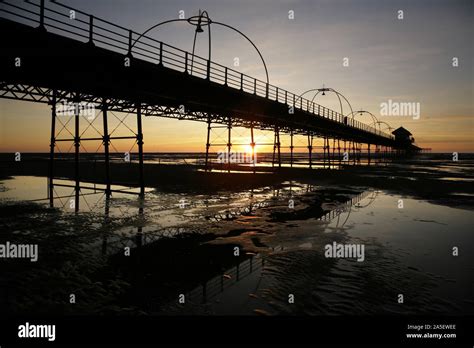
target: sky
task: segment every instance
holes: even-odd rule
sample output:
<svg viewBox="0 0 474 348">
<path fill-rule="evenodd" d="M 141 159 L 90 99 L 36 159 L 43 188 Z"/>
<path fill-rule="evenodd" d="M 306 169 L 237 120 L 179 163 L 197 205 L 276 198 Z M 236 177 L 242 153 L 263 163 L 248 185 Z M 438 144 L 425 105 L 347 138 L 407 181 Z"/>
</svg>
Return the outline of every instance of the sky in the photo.
<svg viewBox="0 0 474 348">
<path fill-rule="evenodd" d="M 250 37 L 262 53 L 268 68 L 270 83 L 298 94 L 310 89 L 323 87 L 333 88 L 346 97 L 354 110 L 366 110 L 395 128 L 403 126 L 412 132 L 418 145 L 436 152 L 474 152 L 474 105 L 473 84 L 474 78 L 473 33 L 474 19 L 473 0 L 418 0 L 414 1 L 358 0 L 301 0 L 209 0 L 199 1 L 167 0 L 163 1 L 141 0 L 61 0 L 66 4 L 141 33 L 161 21 L 177 18 L 181 10 L 188 17 L 197 14 L 200 9 L 208 11 L 211 19 L 232 25 Z M 48 152 L 50 132 L 50 106 L 0 99 L 0 152 Z M 206 125 L 197 122 L 148 117 L 144 119 L 145 152 L 171 152 L 205 151 Z M 212 26 L 212 60 L 261 79 L 265 79 L 264 68 L 256 51 L 243 37 L 224 27 Z M 180 22 L 162 26 L 150 32 L 149 36 L 191 52 L 194 28 L 185 22 Z M 390 103 L 414 103 L 420 107 L 419 117 L 413 116 L 381 115 L 382 104 Z M 340 111 L 338 100 L 334 93 L 316 96 L 317 103 Z M 207 58 L 208 45 L 206 33 L 197 40 L 197 54 Z M 250 143 L 248 130 L 236 129 L 234 141 Z M 268 142 L 272 135 L 262 133 L 257 135 L 257 141 Z M 356 116 L 360 121 L 371 124 L 372 119 L 366 114 Z M 123 151 L 130 145 L 117 143 L 117 151 Z M 350 113 L 348 104 L 343 104 L 343 114 Z M 239 58 L 240 66 L 234 67 L 235 57 Z M 458 65 L 453 67 L 453 58 L 457 58 Z"/>
</svg>

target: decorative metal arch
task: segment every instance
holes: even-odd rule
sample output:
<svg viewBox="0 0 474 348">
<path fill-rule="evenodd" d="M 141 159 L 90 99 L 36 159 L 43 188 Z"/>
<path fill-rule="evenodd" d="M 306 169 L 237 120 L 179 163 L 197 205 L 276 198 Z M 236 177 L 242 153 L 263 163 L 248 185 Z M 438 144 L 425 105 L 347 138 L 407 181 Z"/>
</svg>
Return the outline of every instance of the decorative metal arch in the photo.
<svg viewBox="0 0 474 348">
<path fill-rule="evenodd" d="M 330 92 L 335 93 L 339 101 L 340 106 L 341 110 L 341 114 L 343 115 L 345 114 L 343 109 L 341 97 L 343 98 L 348 105 L 351 111 L 351 114 L 353 111 L 352 106 L 348 100 L 343 94 L 332 88 L 328 88 L 323 86 L 323 88 L 317 88 L 308 90 L 299 95 L 302 97 L 306 94 L 312 92 L 316 92 L 311 100 L 313 102 L 317 95 L 319 95 L 321 92 L 323 96 L 325 92 Z"/>
<path fill-rule="evenodd" d="M 132 49 L 145 34 L 158 27 L 162 25 L 174 22 L 181 22 L 185 21 L 192 25 L 196 27 L 193 43 L 193 56 L 194 58 L 194 53 L 197 34 L 198 32 L 202 32 L 202 26 L 207 26 L 209 35 L 209 56 L 208 58 L 211 62 L 211 24 L 219 25 L 230 29 L 236 32 L 242 36 L 254 47 L 258 54 L 263 64 L 265 72 L 266 78 L 266 83 L 269 84 L 269 76 L 267 66 L 262 54 L 258 48 L 255 44 L 249 37 L 239 30 L 234 27 L 224 23 L 211 20 L 206 10 L 202 11 L 200 9 L 199 15 L 190 17 L 186 19 L 173 19 L 161 22 L 151 27 L 143 32 L 132 44 L 130 50 Z M 191 72 L 192 68 L 193 58 L 192 57 L 191 66 Z"/>
<path fill-rule="evenodd" d="M 377 124 L 379 124 L 379 131 L 380 129 L 380 124 L 385 124 L 387 128 L 389 131 L 390 133 L 393 129 L 394 131 L 394 128 L 390 126 L 387 122 L 383 121 L 377 121 Z"/>
<path fill-rule="evenodd" d="M 374 123 L 373 124 L 374 127 L 376 127 L 379 121 L 376 116 L 372 113 L 368 111 L 364 110 L 357 110 L 359 111 L 355 111 L 348 115 L 349 118 L 350 116 L 353 120 L 354 119 L 356 114 L 361 114 L 359 115 L 366 114 L 367 114 L 371 116 Z"/>
</svg>

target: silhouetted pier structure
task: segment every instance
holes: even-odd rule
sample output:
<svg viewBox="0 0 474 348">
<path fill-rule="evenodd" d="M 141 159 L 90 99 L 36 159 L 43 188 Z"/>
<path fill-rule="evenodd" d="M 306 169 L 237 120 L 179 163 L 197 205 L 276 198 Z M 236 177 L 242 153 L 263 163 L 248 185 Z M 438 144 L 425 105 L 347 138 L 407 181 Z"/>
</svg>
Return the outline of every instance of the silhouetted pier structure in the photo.
<svg viewBox="0 0 474 348">
<path fill-rule="evenodd" d="M 367 149 L 367 158 L 418 151 L 417 146 L 397 143 L 393 136 L 283 89 L 188 52 L 60 3 L 38 0 L 24 2 L 2 1 L 0 10 L 2 38 L 0 97 L 51 104 L 50 177 L 54 176 L 55 149 L 58 142 L 70 142 L 74 148 L 76 183 L 80 180 L 79 161 L 82 141 L 100 141 L 103 145 L 107 188 L 110 192 L 109 166 L 111 141 L 130 139 L 136 142 L 138 151 L 140 194 L 144 196 L 143 157 L 144 131 L 142 125 L 142 116 L 153 116 L 207 122 L 206 158 L 205 165 L 208 170 L 210 148 L 214 145 L 210 136 L 212 127 L 225 127 L 227 131 L 227 142 L 218 146 L 225 146 L 230 155 L 232 148 L 232 127 L 244 127 L 250 130 L 250 146 L 262 145 L 255 142 L 254 129 L 273 131 L 273 166 L 282 167 L 280 134 L 290 134 L 290 165 L 293 165 L 294 136 L 303 136 L 307 139 L 308 163 L 312 169 L 315 138 L 324 138 L 323 153 L 325 165 L 350 163 L 359 161 L 363 146 Z M 107 125 L 111 112 L 127 113 L 121 121 L 132 114 L 136 117 L 136 130 L 129 129 L 131 134 L 127 136 L 114 136 Z M 76 106 L 74 110 L 74 131 L 68 131 L 70 136 L 58 136 L 58 125 L 66 129 L 69 122 L 63 123 L 57 116 L 58 103 L 71 103 Z M 100 110 L 103 125 L 98 129 L 80 112 L 79 103 L 88 103 Z M 99 135 L 94 137 L 82 136 L 81 125 L 94 128 Z"/>
</svg>

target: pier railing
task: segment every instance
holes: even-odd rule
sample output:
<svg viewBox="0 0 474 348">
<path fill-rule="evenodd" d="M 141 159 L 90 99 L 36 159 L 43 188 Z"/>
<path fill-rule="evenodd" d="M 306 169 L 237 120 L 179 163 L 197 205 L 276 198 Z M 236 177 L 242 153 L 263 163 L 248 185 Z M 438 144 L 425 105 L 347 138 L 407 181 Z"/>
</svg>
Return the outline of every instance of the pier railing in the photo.
<svg viewBox="0 0 474 348">
<path fill-rule="evenodd" d="M 220 84 L 252 94 L 307 112 L 316 116 L 325 118 L 339 123 L 344 127 L 351 127 L 393 140 L 393 136 L 359 121 L 318 104 L 286 90 L 204 58 L 139 33 L 56 1 L 34 0 L 17 1 L 13 0 L 3 0 L 0 9 L 2 17 L 31 26 L 36 26 L 49 32 L 91 44 L 132 57 L 137 58 Z"/>
</svg>

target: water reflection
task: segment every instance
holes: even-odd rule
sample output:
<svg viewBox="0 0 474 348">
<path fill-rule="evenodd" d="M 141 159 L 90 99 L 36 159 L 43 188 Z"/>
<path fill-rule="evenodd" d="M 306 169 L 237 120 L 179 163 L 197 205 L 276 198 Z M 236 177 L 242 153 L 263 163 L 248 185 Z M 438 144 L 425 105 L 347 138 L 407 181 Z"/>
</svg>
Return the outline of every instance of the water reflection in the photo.
<svg viewBox="0 0 474 348">
<path fill-rule="evenodd" d="M 32 268 L 16 264 L 2 276 L 11 288 L 9 305 L 15 313 L 31 310 L 39 305 L 46 310 L 62 312 L 78 311 L 67 306 L 63 299 L 68 293 L 82 289 L 95 299 L 80 309 L 83 313 L 127 311 L 161 314 L 346 314 L 379 312 L 404 313 L 433 309 L 446 312 L 455 311 L 466 297 L 463 293 L 449 298 L 444 282 L 449 276 L 437 278 L 435 269 L 430 274 L 420 271 L 427 265 L 407 241 L 411 241 L 410 231 L 423 242 L 416 246 L 441 253 L 443 246 L 439 241 L 447 226 L 457 226 L 459 233 L 453 232 L 452 237 L 465 242 L 470 212 L 449 211 L 458 220 L 438 221 L 445 213 L 425 204 L 405 198 L 407 210 L 387 209 L 400 198 L 377 190 L 327 187 L 289 180 L 276 186 L 236 192 L 191 193 L 169 192 L 148 189 L 144 200 L 139 198 L 135 189 L 113 184 L 110 196 L 99 185 L 80 183 L 79 195 L 70 180 L 55 180 L 53 190 L 44 177 L 16 177 L 11 180 L 4 180 L 0 197 L 2 205 L 2 222 L 7 232 L 1 239 L 37 241 L 40 245 L 40 262 Z M 324 243 L 351 241 L 366 243 L 369 262 L 362 265 L 345 260 L 327 260 L 322 253 Z M 414 294 L 411 303 L 403 308 L 389 303 L 401 284 L 407 293 Z M 460 257 L 459 272 L 455 278 L 464 290 L 470 278 L 465 273 L 469 264 Z M 16 287 L 26 278 L 48 300 Z M 294 307 L 284 302 L 289 292 L 297 293 L 298 302 Z M 447 296 L 449 301 L 440 300 L 433 306 L 433 294 Z M 454 267 L 454 260 L 443 257 L 442 261 Z M 186 304 L 178 303 L 180 293 L 185 295 Z M 294 200 L 296 209 L 289 209 L 288 200 Z M 438 236 L 435 241 L 428 238 L 434 230 Z M 234 256 L 235 246 L 242 248 L 239 256 Z M 124 254 L 125 247 L 130 248 L 130 257 Z M 62 285 L 51 289 L 51 281 Z M 187 203 L 183 209 L 179 202 L 184 199 Z M 467 251 L 473 244 L 463 243 Z M 473 305 L 465 305 L 463 310 L 469 310 Z M 429 226 L 425 231 L 419 223 Z"/>
<path fill-rule="evenodd" d="M 37 189 L 45 184 L 44 178 L 36 177 L 15 177 L 14 179 L 4 181 L 5 190 L 0 196 L 5 202 L 10 200 L 46 204 L 51 208 L 59 209 L 63 214 L 90 214 L 101 220 L 101 228 L 105 231 L 102 243 L 102 254 L 112 255 L 125 247 L 138 247 L 155 242 L 161 238 L 171 238 L 180 234 L 199 232 L 199 228 L 191 223 L 195 221 L 206 221 L 211 222 L 232 221 L 241 216 L 252 216 L 258 209 L 274 207 L 285 203 L 289 200 L 319 190 L 318 186 L 291 181 L 287 181 L 276 187 L 252 189 L 247 192 L 217 194 L 217 196 L 207 195 L 189 195 L 183 210 L 180 206 L 181 195 L 173 199 L 168 197 L 163 200 L 163 195 L 149 188 L 146 189 L 147 194 L 145 199 L 139 198 L 139 188 L 113 185 L 108 193 L 105 185 L 85 182 L 79 182 L 78 186 L 74 181 L 60 179 L 46 180 L 46 190 Z M 328 223 L 335 218 L 340 218 L 341 214 L 347 213 L 346 222 L 353 206 L 370 193 L 367 191 L 353 197 L 322 213 L 318 220 Z M 154 217 L 158 214 L 176 214 L 181 215 L 186 212 L 187 214 L 185 221 L 167 226 Z M 124 219 L 136 226 L 129 229 L 126 225 L 116 226 L 117 219 Z M 45 190 L 49 195 L 41 197 Z"/>
</svg>

